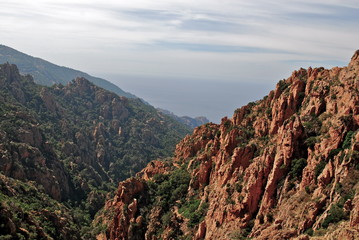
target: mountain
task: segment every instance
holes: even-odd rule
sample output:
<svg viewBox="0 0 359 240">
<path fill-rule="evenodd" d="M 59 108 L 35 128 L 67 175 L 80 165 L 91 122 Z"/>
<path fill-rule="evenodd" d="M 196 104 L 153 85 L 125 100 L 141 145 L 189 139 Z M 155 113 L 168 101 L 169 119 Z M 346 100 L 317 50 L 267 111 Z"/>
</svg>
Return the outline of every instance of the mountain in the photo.
<svg viewBox="0 0 359 240">
<path fill-rule="evenodd" d="M 169 111 L 164 109 L 158 108 L 157 109 L 157 110 L 164 114 L 169 116 L 176 120 L 177 121 L 182 123 L 192 128 L 194 128 L 207 123 L 210 121 L 205 117 L 203 116 L 193 118 L 186 116 L 184 116 L 180 117 Z"/>
<path fill-rule="evenodd" d="M 36 84 L 30 75 L 22 76 L 15 65 L 3 64 L 0 68 L 0 204 L 0 236 L 6 239 L 69 239 L 91 239 L 89 227 L 91 220 L 104 203 L 106 197 L 110 197 L 118 182 L 131 176 L 145 167 L 150 160 L 170 157 L 175 148 L 175 144 L 189 132 L 188 128 L 139 100 L 123 97 L 99 87 L 84 78 L 78 78 L 65 85 L 43 86 Z"/>
<path fill-rule="evenodd" d="M 47 86 L 51 86 L 54 84 L 61 84 L 65 85 L 69 82 L 78 77 L 82 77 L 87 79 L 94 84 L 107 90 L 114 92 L 120 96 L 124 96 L 130 98 L 137 98 L 136 96 L 130 93 L 124 91 L 115 85 L 106 80 L 88 75 L 88 74 L 80 71 L 65 67 L 59 66 L 39 58 L 36 58 L 28 55 L 6 46 L 0 44 L 0 63 L 8 63 L 17 65 L 18 68 L 22 74 L 28 74 L 32 76 L 36 83 Z"/>
<path fill-rule="evenodd" d="M 104 210 L 94 222 L 94 226 L 102 227 L 103 232 L 98 235 L 96 239 L 224 239 L 359 239 L 359 49 L 354 55 L 347 67 L 330 69 L 318 68 L 301 69 L 294 72 L 288 79 L 279 81 L 275 89 L 262 99 L 237 109 L 231 119 L 223 118 L 220 124 L 208 123 L 197 128 L 177 145 L 174 157 L 165 161 L 153 161 L 134 178 L 130 178 L 120 183 L 115 197 L 107 202 Z"/>
</svg>

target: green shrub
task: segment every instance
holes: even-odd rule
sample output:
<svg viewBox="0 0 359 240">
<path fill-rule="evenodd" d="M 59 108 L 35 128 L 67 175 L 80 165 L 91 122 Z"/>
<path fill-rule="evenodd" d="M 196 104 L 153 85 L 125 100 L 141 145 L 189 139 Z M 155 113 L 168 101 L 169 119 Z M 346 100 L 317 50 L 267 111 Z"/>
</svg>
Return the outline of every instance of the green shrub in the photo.
<svg viewBox="0 0 359 240">
<path fill-rule="evenodd" d="M 343 150 L 344 149 L 346 149 L 350 148 L 352 139 L 354 135 L 354 132 L 353 131 L 349 131 L 346 135 L 345 139 L 342 145 Z"/>
<path fill-rule="evenodd" d="M 169 211 L 163 215 L 161 219 L 164 226 L 167 226 L 171 223 L 172 213 L 173 212 Z"/>
<path fill-rule="evenodd" d="M 274 218 L 272 213 L 268 213 L 266 216 L 268 222 L 271 222 L 269 223 L 273 222 Z"/>
<path fill-rule="evenodd" d="M 309 148 L 313 149 L 316 142 L 317 144 L 318 140 L 319 142 L 318 137 L 314 136 L 307 138 L 305 141 L 306 146 Z"/>
<path fill-rule="evenodd" d="M 281 79 L 278 83 L 279 88 L 281 92 L 282 92 L 287 89 L 290 85 L 290 83 L 286 83 L 284 79 L 282 81 Z"/>
<path fill-rule="evenodd" d="M 315 231 L 311 228 L 308 229 L 303 233 L 308 235 L 310 236 L 313 236 L 314 232 Z"/>
<path fill-rule="evenodd" d="M 9 240 L 13 239 L 13 236 L 8 234 L 9 235 L 4 235 L 0 236 L 0 240 Z"/>
<path fill-rule="evenodd" d="M 302 176 L 302 172 L 305 167 L 307 164 L 307 160 L 303 158 L 299 158 L 301 159 L 293 159 L 291 165 L 291 167 L 289 173 L 291 177 L 295 179 L 299 179 L 300 180 Z"/>
<path fill-rule="evenodd" d="M 154 180 L 155 184 L 148 182 L 149 192 L 157 196 L 159 200 L 158 204 L 162 207 L 165 212 L 178 200 L 182 200 L 186 196 L 188 187 L 190 180 L 190 176 L 188 172 L 184 169 L 178 169 L 167 175 L 155 175 Z"/>
<path fill-rule="evenodd" d="M 347 214 L 344 212 L 343 208 L 339 207 L 338 204 L 333 204 L 330 209 L 327 216 L 324 220 L 322 224 L 323 229 L 328 227 L 330 223 L 336 223 L 340 221 L 348 218 Z"/>
<path fill-rule="evenodd" d="M 316 165 L 315 170 L 315 174 L 316 178 L 321 174 L 324 169 L 326 165 L 326 162 L 322 160 L 323 161 L 321 161 Z"/>
<path fill-rule="evenodd" d="M 193 227 L 199 224 L 203 219 L 207 212 L 208 207 L 208 203 L 205 202 L 200 205 L 201 201 L 200 199 L 192 199 L 192 200 L 185 203 L 179 210 L 180 213 L 188 219 L 189 219 L 188 226 L 192 228 Z"/>
<path fill-rule="evenodd" d="M 241 184 L 237 182 L 235 184 L 235 189 L 239 194 L 241 192 L 243 188 L 242 184 Z"/>
<path fill-rule="evenodd" d="M 332 149 L 329 153 L 328 157 L 329 159 L 333 159 L 336 155 L 338 155 L 341 150 L 342 152 L 342 149 L 340 148 L 336 148 L 338 149 Z"/>
<path fill-rule="evenodd" d="M 318 136 L 322 127 L 322 122 L 318 117 L 314 116 L 312 116 L 310 121 L 304 122 L 303 125 L 308 136 Z"/>
</svg>

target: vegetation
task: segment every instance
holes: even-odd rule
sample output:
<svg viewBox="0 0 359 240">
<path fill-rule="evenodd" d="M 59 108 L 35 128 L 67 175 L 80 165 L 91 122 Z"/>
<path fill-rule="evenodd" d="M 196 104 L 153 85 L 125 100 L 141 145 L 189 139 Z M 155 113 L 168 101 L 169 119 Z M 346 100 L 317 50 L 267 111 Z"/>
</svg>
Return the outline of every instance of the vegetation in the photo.
<svg viewBox="0 0 359 240">
<path fill-rule="evenodd" d="M 343 208 L 341 207 L 337 204 L 333 204 L 330 209 L 328 213 L 328 215 L 324 220 L 322 224 L 323 229 L 324 228 L 326 228 L 332 223 L 336 223 L 342 220 L 347 219 L 348 219 L 348 215 L 344 212 Z"/>
<path fill-rule="evenodd" d="M 313 115 L 312 117 L 311 115 L 309 120 L 304 122 L 303 125 L 305 129 L 306 133 L 308 137 L 313 137 L 317 136 L 321 134 L 322 123 L 321 119 Z"/>
<path fill-rule="evenodd" d="M 50 87 L 42 87 L 35 84 L 30 76 L 24 77 L 19 74 L 14 66 L 6 64 L 0 66 L 0 137 L 2 145 L 1 152 L 3 159 L 0 163 L 1 170 L 11 166 L 11 171 L 7 171 L 8 177 L 16 177 L 21 176 L 22 181 L 35 181 L 37 190 L 48 194 L 59 201 L 55 204 L 65 205 L 74 212 L 72 224 L 78 228 L 76 232 L 88 235 L 88 228 L 91 220 L 103 205 L 107 194 L 113 192 L 118 182 L 132 176 L 144 167 L 149 161 L 159 158 L 165 158 L 171 155 L 177 142 L 189 132 L 188 128 L 172 119 L 157 112 L 157 110 L 137 99 L 126 99 L 98 87 L 83 79 L 78 79 L 67 86 L 57 85 Z M 46 219 L 39 217 L 40 225 L 46 226 Z M 48 225 L 49 234 L 58 234 Z M 27 211 L 36 209 L 31 204 Z M 14 197 L 8 195 L 9 201 Z"/>
<path fill-rule="evenodd" d="M 320 141 L 319 140 L 318 137 L 314 136 L 310 137 L 305 140 L 305 143 L 307 147 L 313 149 L 316 143 Z"/>
<path fill-rule="evenodd" d="M 182 215 L 188 219 L 189 219 L 188 226 L 192 228 L 197 225 L 203 220 L 205 215 L 206 215 L 208 207 L 208 203 L 204 202 L 201 205 L 201 200 L 199 199 L 191 199 L 191 200 L 182 205 L 178 212 L 182 214 Z"/>
<path fill-rule="evenodd" d="M 80 238 L 79 231 L 79 227 L 78 223 L 89 226 L 90 220 L 89 216 L 85 219 L 86 214 L 83 210 L 74 211 L 64 203 L 59 203 L 51 198 L 46 194 L 40 191 L 35 186 L 5 177 L 4 175 L 0 175 L 0 203 L 0 230 L 3 240 L 7 236 L 11 239 L 46 239 L 50 238 L 59 239 L 64 239 L 69 237 Z M 11 223 L 14 224 L 12 229 Z"/>
<path fill-rule="evenodd" d="M 326 165 L 326 162 L 322 160 L 323 161 L 321 161 L 316 165 L 315 170 L 315 176 L 317 177 L 321 174 L 324 169 Z"/>
<path fill-rule="evenodd" d="M 149 182 L 148 187 L 149 185 L 149 191 L 151 195 L 155 197 L 154 199 L 156 199 L 154 203 L 155 205 L 159 205 L 166 213 L 172 205 L 178 200 L 183 200 L 186 196 L 190 178 L 189 174 L 186 170 L 182 169 L 177 169 L 171 174 L 166 174 L 156 175 L 154 178 L 154 182 Z"/>
<path fill-rule="evenodd" d="M 290 85 L 290 83 L 288 83 L 283 79 L 284 80 L 280 80 L 278 83 L 279 88 L 281 92 L 285 92 L 283 91 L 286 90 Z"/>
<path fill-rule="evenodd" d="M 292 178 L 296 180 L 296 179 L 301 180 L 302 174 L 303 169 L 304 169 L 307 164 L 307 160 L 303 158 L 299 158 L 301 159 L 293 159 L 291 165 L 291 167 L 289 173 Z"/>
<path fill-rule="evenodd" d="M 349 131 L 346 135 L 344 140 L 342 146 L 343 149 L 347 149 L 351 146 L 351 142 L 354 135 L 354 131 Z"/>
</svg>

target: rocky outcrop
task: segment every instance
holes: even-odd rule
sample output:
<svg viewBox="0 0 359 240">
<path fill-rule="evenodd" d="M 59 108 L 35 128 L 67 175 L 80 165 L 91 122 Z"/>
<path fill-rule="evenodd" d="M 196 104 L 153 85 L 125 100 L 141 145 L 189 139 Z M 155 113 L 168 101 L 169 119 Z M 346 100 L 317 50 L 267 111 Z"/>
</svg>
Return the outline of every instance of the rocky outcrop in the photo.
<svg viewBox="0 0 359 240">
<path fill-rule="evenodd" d="M 112 205 L 116 205 L 116 211 L 113 218 L 113 221 L 110 222 L 109 228 L 111 228 L 109 236 L 109 239 L 133 239 L 132 237 L 134 234 L 132 225 L 138 224 L 140 228 L 143 221 L 139 215 L 136 219 L 135 217 L 138 210 L 138 194 L 144 191 L 144 183 L 134 178 L 131 178 L 119 184 L 118 191 L 112 203 L 109 203 L 105 206 L 108 208 L 112 207 Z M 111 227 L 114 226 L 120 226 L 120 228 Z"/>
<path fill-rule="evenodd" d="M 148 164 L 146 168 L 145 168 L 140 172 L 136 174 L 136 177 L 140 178 L 146 181 L 151 180 L 154 176 L 167 173 L 170 169 L 168 165 L 165 162 L 156 160 L 158 161 L 152 161 Z"/>
<path fill-rule="evenodd" d="M 301 69 L 294 72 L 289 78 L 278 83 L 275 90 L 261 100 L 251 103 L 236 110 L 231 119 L 223 118 L 220 124 L 206 124 L 195 129 L 192 135 L 186 137 L 177 145 L 171 171 L 161 171 L 165 179 L 177 174 L 180 169 L 185 169 L 190 176 L 188 184 L 183 186 L 186 190 L 186 196 L 163 206 L 160 201 L 165 195 L 160 191 L 153 192 L 144 190 L 141 194 L 146 197 L 157 210 L 157 215 L 145 210 L 146 206 L 140 203 L 136 204 L 137 214 L 131 218 L 141 217 L 149 220 L 141 227 L 142 239 L 175 239 L 181 237 L 192 239 L 243 239 L 247 237 L 254 239 L 310 239 L 335 239 L 342 235 L 349 239 L 355 239 L 359 233 L 357 207 L 359 188 L 359 154 L 358 150 L 359 104 L 359 59 L 357 50 L 348 67 L 330 69 L 318 68 Z M 152 188 L 155 183 L 161 189 L 163 182 L 156 179 L 152 180 L 145 174 L 139 174 L 137 180 Z M 113 222 L 110 232 L 121 227 Z M 159 230 L 155 231 L 149 227 L 155 224 Z M 156 172 L 153 165 L 148 167 L 152 172 Z M 122 201 L 117 198 L 117 204 L 121 205 Z M 115 203 L 111 206 L 116 210 Z M 158 163 L 159 171 L 162 165 Z M 108 239 L 114 239 L 108 234 Z"/>
</svg>

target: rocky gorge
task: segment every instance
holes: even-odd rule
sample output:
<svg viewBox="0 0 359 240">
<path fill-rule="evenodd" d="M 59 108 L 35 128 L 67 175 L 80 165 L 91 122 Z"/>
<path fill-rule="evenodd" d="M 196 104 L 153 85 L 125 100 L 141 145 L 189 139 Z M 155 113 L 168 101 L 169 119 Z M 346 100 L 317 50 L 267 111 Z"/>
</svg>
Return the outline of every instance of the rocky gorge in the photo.
<svg viewBox="0 0 359 240">
<path fill-rule="evenodd" d="M 65 85 L 60 84 L 49 87 L 38 85 L 30 75 L 21 75 L 16 66 L 8 63 L 0 65 L 0 210 L 0 239 L 91 239 L 96 231 L 89 226 L 95 215 L 103 206 L 106 198 L 110 198 L 117 183 L 133 175 L 147 165 L 153 159 L 170 157 L 175 148 L 175 144 L 189 132 L 188 128 L 163 114 L 138 99 L 129 99 L 106 90 L 95 85 L 84 78 L 77 78 Z"/>
</svg>

